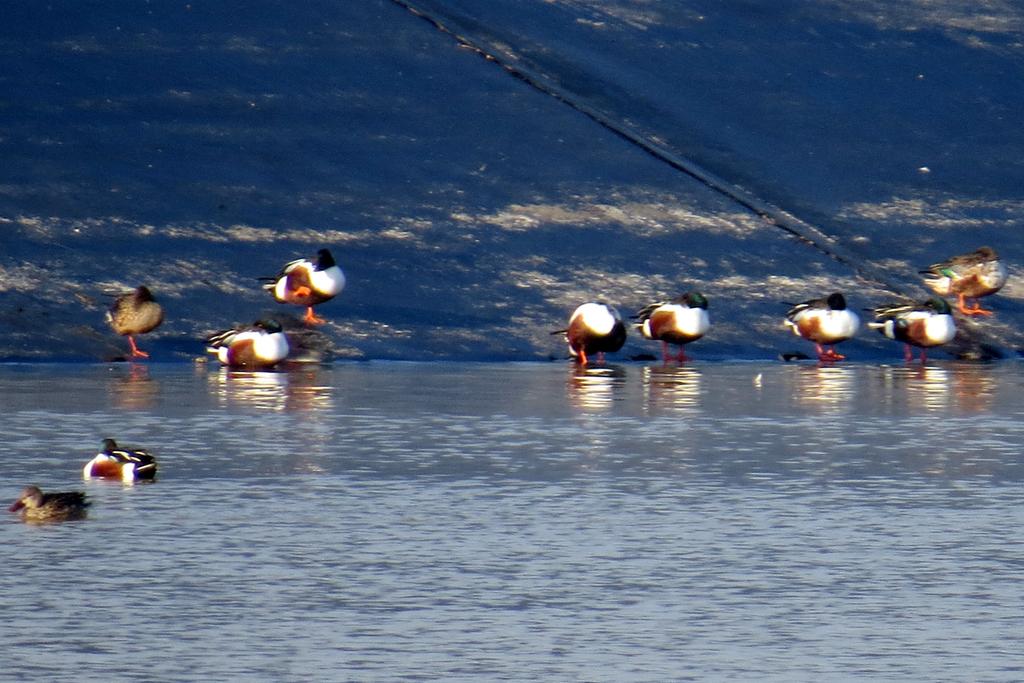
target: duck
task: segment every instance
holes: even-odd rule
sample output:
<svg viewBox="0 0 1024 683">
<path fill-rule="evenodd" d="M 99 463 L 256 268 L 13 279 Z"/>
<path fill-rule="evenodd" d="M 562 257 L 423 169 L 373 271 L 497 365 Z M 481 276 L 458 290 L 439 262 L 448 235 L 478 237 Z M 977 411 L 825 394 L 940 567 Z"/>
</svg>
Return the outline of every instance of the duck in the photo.
<svg viewBox="0 0 1024 683">
<path fill-rule="evenodd" d="M 835 350 L 835 345 L 851 338 L 857 333 L 860 325 L 860 318 L 856 313 L 848 308 L 844 294 L 835 292 L 826 297 L 787 305 L 791 306 L 785 317 L 785 324 L 791 328 L 794 334 L 815 343 L 819 361 L 830 362 L 846 359 Z"/>
<path fill-rule="evenodd" d="M 107 438 L 102 441 L 100 452 L 83 467 L 83 479 L 97 478 L 118 479 L 126 483 L 132 483 L 142 480 L 154 480 L 158 466 L 155 458 L 145 450 L 119 447 L 114 439 Z"/>
<path fill-rule="evenodd" d="M 260 278 L 263 283 L 263 288 L 271 292 L 277 302 L 307 307 L 304 320 L 307 324 L 323 324 L 325 320 L 315 315 L 314 307 L 335 297 L 345 288 L 346 277 L 328 249 L 324 248 L 318 251 L 315 259 L 306 258 L 296 259 L 285 264 L 277 276 Z"/>
<path fill-rule="evenodd" d="M 215 355 L 222 364 L 229 367 L 262 368 L 271 367 L 287 357 L 289 350 L 288 339 L 281 326 L 276 320 L 264 319 L 247 326 L 234 328 L 215 333 L 207 338 L 207 351 Z"/>
<path fill-rule="evenodd" d="M 973 252 L 956 256 L 942 262 L 934 264 L 919 272 L 925 276 L 925 284 L 939 296 L 958 296 L 958 312 L 970 316 L 983 316 L 992 315 L 992 311 L 982 308 L 978 300 L 983 297 L 996 293 L 1005 285 L 1008 277 L 1006 267 L 1000 260 L 995 250 L 987 246 L 982 246 Z"/>
<path fill-rule="evenodd" d="M 676 360 L 684 363 L 688 358 L 685 353 L 685 345 L 703 337 L 709 328 L 710 324 L 707 311 L 708 301 L 705 296 L 692 290 L 669 301 L 662 301 L 649 304 L 632 316 L 640 321 L 635 325 L 645 339 L 662 341 L 663 360 L 667 363 L 670 359 L 669 344 L 677 345 L 679 349 Z"/>
<path fill-rule="evenodd" d="M 131 291 L 117 295 L 113 303 L 106 314 L 106 320 L 117 334 L 127 337 L 130 347 L 129 358 L 147 358 L 149 354 L 138 349 L 134 336 L 147 333 L 157 328 L 164 321 L 164 312 L 162 306 L 157 302 L 149 288 L 143 285 Z"/>
<path fill-rule="evenodd" d="M 588 355 L 597 354 L 599 363 L 604 363 L 604 354 L 617 351 L 622 348 L 627 337 L 626 327 L 617 309 L 603 302 L 586 302 L 576 308 L 570 317 L 568 327 L 562 330 L 556 330 L 551 334 L 563 334 L 569 348 L 570 355 L 583 367 L 589 363 Z"/>
<path fill-rule="evenodd" d="M 951 307 L 946 300 L 938 297 L 933 297 L 925 301 L 885 305 L 873 309 L 877 321 L 868 323 L 869 327 L 875 329 L 888 338 L 903 342 L 905 359 L 908 363 L 913 360 L 912 346 L 920 348 L 920 359 L 923 364 L 926 360 L 926 349 L 946 344 L 956 336 L 956 326 Z"/>
<path fill-rule="evenodd" d="M 67 492 L 43 493 L 36 485 L 30 485 L 23 490 L 17 500 L 10 506 L 9 511 L 14 512 L 20 512 L 22 519 L 29 522 L 55 522 L 82 519 L 87 516 L 87 508 L 90 504 L 84 493 L 75 491 Z"/>
</svg>

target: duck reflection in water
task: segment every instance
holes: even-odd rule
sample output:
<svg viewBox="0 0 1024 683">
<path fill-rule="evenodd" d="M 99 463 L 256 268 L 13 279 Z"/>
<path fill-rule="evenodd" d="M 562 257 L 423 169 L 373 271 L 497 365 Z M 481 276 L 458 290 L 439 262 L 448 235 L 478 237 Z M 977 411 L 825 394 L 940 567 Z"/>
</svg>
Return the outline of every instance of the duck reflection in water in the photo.
<svg viewBox="0 0 1024 683">
<path fill-rule="evenodd" d="M 334 406 L 334 398 L 330 380 L 321 376 L 323 370 L 319 365 L 311 364 L 303 364 L 289 370 L 285 389 L 286 403 L 286 411 L 297 411 L 328 410 Z"/>
<path fill-rule="evenodd" d="M 113 404 L 122 409 L 148 409 L 156 406 L 160 392 L 160 383 L 150 377 L 148 365 L 132 363 L 125 368 L 119 367 L 114 368 L 116 372 L 111 375 L 108 388 Z"/>
<path fill-rule="evenodd" d="M 287 379 L 287 373 L 278 371 L 242 371 L 223 367 L 208 375 L 212 394 L 223 404 L 231 404 L 244 405 L 274 411 L 282 411 L 286 407 L 285 390 Z"/>
<path fill-rule="evenodd" d="M 915 411 L 933 412 L 947 410 L 952 401 L 950 372 L 945 368 L 935 365 L 920 365 L 916 366 L 882 366 L 883 381 L 887 391 L 886 401 L 894 408 L 903 407 Z"/>
<path fill-rule="evenodd" d="M 691 366 L 675 366 L 667 365 L 657 366 L 649 365 L 642 368 L 642 381 L 645 408 L 650 409 L 654 408 L 691 411 L 701 408 L 702 376 L 699 370 Z"/>
<path fill-rule="evenodd" d="M 599 367 L 574 364 L 570 370 L 567 386 L 570 403 L 573 407 L 583 410 L 604 410 L 609 409 L 616 398 L 616 394 L 625 386 L 626 372 L 622 367 L 612 365 Z"/>
<path fill-rule="evenodd" d="M 955 404 L 959 409 L 969 413 L 983 413 L 992 409 L 997 386 L 995 375 L 998 370 L 996 365 L 989 363 L 965 363 L 956 363 L 952 378 L 953 386 L 952 391 Z"/>
<path fill-rule="evenodd" d="M 999 366 L 987 363 L 958 362 L 944 366 L 935 364 L 916 367 L 884 367 L 886 385 L 889 389 L 889 401 L 901 403 L 912 409 L 928 412 L 956 410 L 971 414 L 982 413 L 992 410 L 998 388 Z"/>
<path fill-rule="evenodd" d="M 299 365 L 286 370 L 266 371 L 244 371 L 222 367 L 209 375 L 212 393 L 224 404 L 244 405 L 274 411 L 301 411 L 329 409 L 333 406 L 333 395 L 329 384 L 319 380 L 319 367 L 311 365 Z"/>
<path fill-rule="evenodd" d="M 825 363 L 814 366 L 801 366 L 792 368 L 796 371 L 796 385 L 794 394 L 797 401 L 802 407 L 828 413 L 839 412 L 849 407 L 854 399 L 855 390 L 854 372 L 851 368 Z"/>
</svg>

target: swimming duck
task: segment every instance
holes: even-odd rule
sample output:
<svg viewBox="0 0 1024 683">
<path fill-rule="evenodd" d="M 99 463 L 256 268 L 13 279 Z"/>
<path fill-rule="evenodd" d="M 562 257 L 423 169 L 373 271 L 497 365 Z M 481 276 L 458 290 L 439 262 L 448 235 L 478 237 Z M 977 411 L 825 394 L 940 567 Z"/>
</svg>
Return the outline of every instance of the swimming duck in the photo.
<svg viewBox="0 0 1024 683">
<path fill-rule="evenodd" d="M 20 511 L 23 520 L 31 522 L 55 522 L 82 519 L 86 517 L 87 508 L 90 504 L 83 492 L 61 492 L 44 494 L 38 487 L 33 485 L 25 488 L 19 497 L 8 509 L 12 512 Z"/>
<path fill-rule="evenodd" d="M 127 483 L 132 483 L 139 480 L 154 480 L 157 470 L 157 463 L 154 457 L 145 450 L 135 449 L 119 448 L 115 440 L 108 438 L 103 440 L 100 452 L 83 467 L 83 475 L 84 479 L 98 478 L 119 479 Z"/>
<path fill-rule="evenodd" d="M 148 354 L 138 349 L 133 336 L 150 332 L 163 322 L 164 314 L 163 309 L 146 286 L 139 286 L 133 291 L 117 295 L 106 315 L 106 319 L 116 333 L 127 337 L 130 345 L 130 358 L 147 358 Z"/>
<path fill-rule="evenodd" d="M 688 360 L 684 348 L 685 344 L 698 340 L 706 333 L 709 327 L 709 320 L 707 312 L 708 301 L 700 292 L 688 292 L 672 300 L 653 303 L 643 308 L 633 317 L 640 321 L 636 325 L 645 339 L 662 341 L 663 358 L 667 363 L 670 358 L 668 348 L 669 344 L 679 345 L 679 350 L 675 360 L 682 362 Z"/>
<path fill-rule="evenodd" d="M 978 299 L 995 293 L 1003 287 L 1007 279 L 1007 271 L 994 249 L 986 245 L 970 253 L 956 256 L 942 262 L 931 265 L 925 270 L 920 271 L 925 277 L 925 282 L 928 287 L 941 296 L 957 295 L 958 299 L 958 310 L 965 315 L 991 315 L 992 311 L 981 308 Z M 967 307 L 967 299 L 973 300 L 973 306 Z"/>
<path fill-rule="evenodd" d="M 876 329 L 885 336 L 904 343 L 904 353 L 907 363 L 913 360 L 912 345 L 921 348 L 920 359 L 923 364 L 926 360 L 926 349 L 944 344 L 952 340 L 956 333 L 956 326 L 949 303 L 942 298 L 933 297 L 921 303 L 906 303 L 883 306 L 873 309 L 877 321 L 868 323 L 869 327 Z"/>
<path fill-rule="evenodd" d="M 569 346 L 569 354 L 585 367 L 588 363 L 588 354 L 598 354 L 599 363 L 604 361 L 604 353 L 618 351 L 624 345 L 627 334 L 626 328 L 618 311 L 613 307 L 602 302 L 588 302 L 577 307 L 570 318 L 568 328 L 552 332 L 552 334 L 563 334 Z"/>
<path fill-rule="evenodd" d="M 212 335 L 207 340 L 207 351 L 215 355 L 223 365 L 234 367 L 263 368 L 272 366 L 287 357 L 289 350 L 288 340 L 279 323 L 274 320 L 260 320 L 249 326 L 225 330 Z"/>
<path fill-rule="evenodd" d="M 860 317 L 848 308 L 843 294 L 836 292 L 825 298 L 810 300 L 796 304 L 786 304 L 791 306 L 785 317 L 785 324 L 792 328 L 794 334 L 815 343 L 819 360 L 827 362 L 842 360 L 844 356 L 835 351 L 834 345 L 851 338 L 855 335 L 860 325 Z"/>
<path fill-rule="evenodd" d="M 278 302 L 303 306 L 307 308 L 304 320 L 307 324 L 321 324 L 326 322 L 314 314 L 313 307 L 331 299 L 342 291 L 346 283 L 344 273 L 336 263 L 329 250 L 325 248 L 318 251 L 316 259 L 297 259 L 286 264 L 278 275 L 272 278 L 260 278 L 264 283 L 263 288 L 270 291 Z"/>
</svg>

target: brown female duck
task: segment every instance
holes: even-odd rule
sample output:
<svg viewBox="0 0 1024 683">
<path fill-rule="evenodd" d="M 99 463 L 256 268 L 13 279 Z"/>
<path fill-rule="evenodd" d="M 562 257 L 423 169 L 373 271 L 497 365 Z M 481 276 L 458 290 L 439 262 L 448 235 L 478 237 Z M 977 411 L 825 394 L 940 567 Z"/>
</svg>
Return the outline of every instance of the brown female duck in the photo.
<svg viewBox="0 0 1024 683">
<path fill-rule="evenodd" d="M 135 290 L 117 296 L 106 315 L 106 319 L 116 333 L 127 337 L 130 345 L 130 358 L 146 358 L 149 354 L 139 350 L 133 336 L 147 333 L 159 326 L 163 322 L 164 314 L 163 309 L 146 286 L 139 286 Z"/>
<path fill-rule="evenodd" d="M 10 506 L 9 511 L 14 512 L 20 511 L 23 520 L 30 522 L 55 522 L 81 519 L 86 518 L 87 508 L 90 504 L 83 492 L 60 492 L 44 494 L 37 486 L 32 485 L 25 488 L 17 500 Z"/>
<path fill-rule="evenodd" d="M 925 277 L 926 285 L 941 296 L 958 296 L 958 310 L 968 316 L 991 315 L 992 311 L 981 308 L 978 299 L 996 293 L 1005 285 L 1008 275 L 1005 265 L 1001 261 L 995 250 L 987 246 L 983 246 L 971 253 L 955 256 L 945 261 L 931 265 L 925 270 L 920 271 Z M 972 306 L 967 305 L 970 300 Z"/>
</svg>

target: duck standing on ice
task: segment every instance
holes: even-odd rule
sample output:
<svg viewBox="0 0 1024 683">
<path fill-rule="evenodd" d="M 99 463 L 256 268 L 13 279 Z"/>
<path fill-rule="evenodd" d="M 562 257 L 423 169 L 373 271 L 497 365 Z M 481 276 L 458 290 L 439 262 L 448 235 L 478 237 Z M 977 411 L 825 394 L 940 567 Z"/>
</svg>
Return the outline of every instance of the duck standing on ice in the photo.
<svg viewBox="0 0 1024 683">
<path fill-rule="evenodd" d="M 163 322 L 164 316 L 163 309 L 146 286 L 139 286 L 133 291 L 117 295 L 106 315 L 106 319 L 116 333 L 127 337 L 130 347 L 129 358 L 146 358 L 149 354 L 139 350 L 133 336 L 147 333 L 158 327 Z"/>
<path fill-rule="evenodd" d="M 314 314 L 313 307 L 334 298 L 345 288 L 346 277 L 328 249 L 319 249 L 316 259 L 296 259 L 286 264 L 277 276 L 260 278 L 264 283 L 263 288 L 270 291 L 278 302 L 307 307 L 304 321 L 308 324 L 321 324 L 326 322 Z"/>
<path fill-rule="evenodd" d="M 668 344 L 678 345 L 679 349 L 676 359 L 680 363 L 688 360 L 684 346 L 703 337 L 709 328 L 710 324 L 707 312 L 708 301 L 700 292 L 688 292 L 672 300 L 653 303 L 643 308 L 634 317 L 640 321 L 636 325 L 644 338 L 662 341 L 663 360 L 667 363 L 670 359 Z"/>
<path fill-rule="evenodd" d="M 787 313 L 785 319 L 785 324 L 793 329 L 794 334 L 815 343 L 819 360 L 825 362 L 844 360 L 844 356 L 835 351 L 834 345 L 851 338 L 855 335 L 860 325 L 860 317 L 848 308 L 843 294 L 836 292 L 825 298 L 810 300 L 793 305 Z"/>
<path fill-rule="evenodd" d="M 905 360 L 910 363 L 913 359 L 912 346 L 920 348 L 920 359 L 923 364 L 926 360 L 926 349 L 948 343 L 956 336 L 956 326 L 949 303 L 941 298 L 933 297 L 927 301 L 919 303 L 905 303 L 882 306 L 874 309 L 876 321 L 868 323 L 869 327 L 876 329 L 884 336 L 904 343 Z"/>
<path fill-rule="evenodd" d="M 563 334 L 569 347 L 569 353 L 582 366 L 586 366 L 589 361 L 588 356 L 597 354 L 599 362 L 603 362 L 605 353 L 618 351 L 625 343 L 627 332 L 620 314 L 615 308 L 602 302 L 588 302 L 577 307 L 571 316 L 567 328 L 551 334 Z"/>
<path fill-rule="evenodd" d="M 992 311 L 981 308 L 978 299 L 998 292 L 1007 281 L 1007 271 L 994 249 L 984 246 L 970 253 L 956 256 L 942 262 L 931 265 L 925 270 L 920 271 L 925 277 L 925 282 L 928 287 L 941 296 L 958 296 L 958 310 L 967 316 L 992 315 Z M 967 306 L 968 300 L 973 300 L 973 306 Z"/>
</svg>

